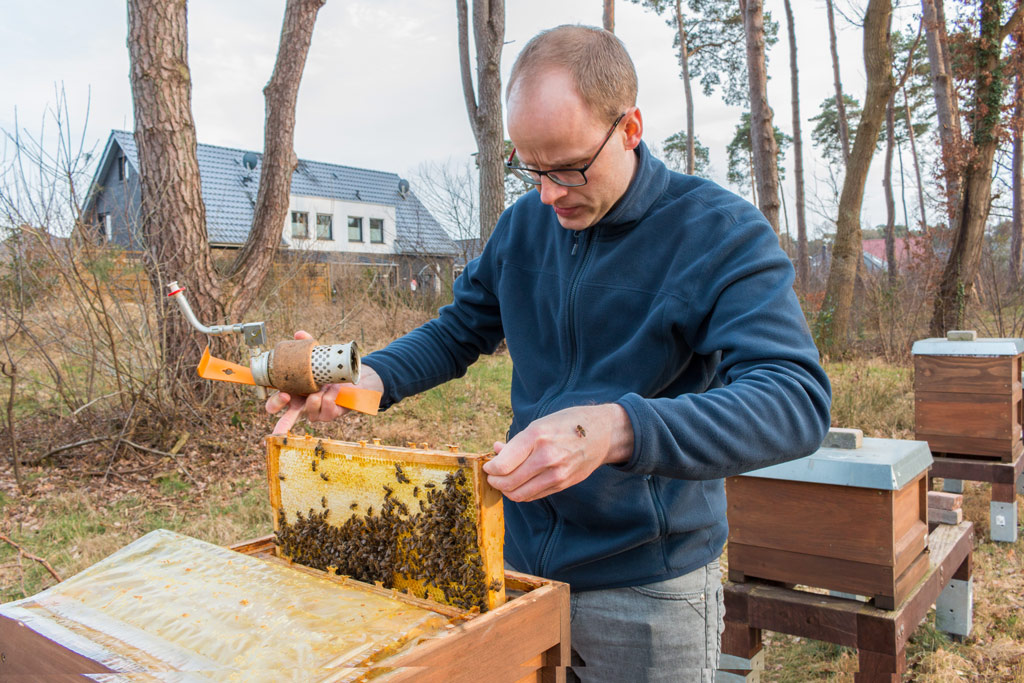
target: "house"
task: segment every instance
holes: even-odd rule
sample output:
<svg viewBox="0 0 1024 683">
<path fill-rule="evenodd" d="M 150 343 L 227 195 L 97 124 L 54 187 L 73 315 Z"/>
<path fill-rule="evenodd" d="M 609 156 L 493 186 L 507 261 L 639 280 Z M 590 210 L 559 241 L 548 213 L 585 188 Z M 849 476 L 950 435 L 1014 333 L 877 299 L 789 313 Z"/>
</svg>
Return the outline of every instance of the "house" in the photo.
<svg viewBox="0 0 1024 683">
<path fill-rule="evenodd" d="M 894 238 L 894 252 L 897 270 L 902 272 L 915 260 L 919 261 L 927 257 L 927 244 L 923 236 L 915 235 L 910 238 L 901 237 Z M 887 269 L 887 260 L 885 238 L 880 238 L 862 240 L 862 248 L 864 252 L 866 266 L 871 260 L 880 271 Z"/>
<path fill-rule="evenodd" d="M 289 213 L 282 227 L 281 257 L 354 264 L 376 269 L 391 282 L 425 290 L 440 291 L 443 279 L 450 278 L 453 260 L 458 250 L 449 236 L 412 191 L 408 182 L 395 174 L 300 159 L 292 178 Z M 210 247 L 217 249 L 238 249 L 246 242 L 253 220 L 262 160 L 260 153 L 199 143 L 197 153 Z M 132 250 L 141 250 L 139 165 L 134 137 L 131 132 L 115 130 L 111 133 L 94 176 L 83 211 L 84 223 L 96 226 L 96 239 Z"/>
</svg>

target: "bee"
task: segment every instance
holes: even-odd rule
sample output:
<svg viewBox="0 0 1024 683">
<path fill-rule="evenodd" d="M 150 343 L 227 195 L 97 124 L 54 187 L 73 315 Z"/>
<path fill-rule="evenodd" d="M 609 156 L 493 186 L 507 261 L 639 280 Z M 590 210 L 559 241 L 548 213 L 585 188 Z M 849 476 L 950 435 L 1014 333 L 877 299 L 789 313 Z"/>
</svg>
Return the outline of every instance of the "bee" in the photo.
<svg viewBox="0 0 1024 683">
<path fill-rule="evenodd" d="M 312 459 L 311 464 L 311 471 L 316 473 L 317 469 L 317 461 Z"/>
<path fill-rule="evenodd" d="M 414 486 L 413 492 L 413 496 L 416 497 L 418 497 L 419 493 L 419 488 L 418 486 Z"/>
<path fill-rule="evenodd" d="M 321 501 L 321 505 L 324 509 L 325 508 L 327 507 L 327 503 L 326 496 L 322 496 Z"/>
<path fill-rule="evenodd" d="M 386 492 L 385 497 L 387 498 L 393 495 L 393 489 L 387 485 L 383 485 L 383 487 Z"/>
<path fill-rule="evenodd" d="M 325 481 L 329 481 L 329 476 L 324 472 L 320 472 L 320 477 Z"/>
<path fill-rule="evenodd" d="M 350 510 L 356 510 L 358 507 L 358 503 L 354 502 L 349 506 L 350 508 Z"/>
<path fill-rule="evenodd" d="M 433 482 L 429 482 L 429 481 L 424 484 L 425 489 L 426 488 L 431 489 L 435 488 L 436 484 Z"/>
<path fill-rule="evenodd" d="M 278 475 L 278 479 L 281 481 L 285 481 L 286 478 L 284 474 L 283 473 L 279 473 Z"/>
<path fill-rule="evenodd" d="M 583 438 L 586 437 L 586 431 L 582 425 L 577 424 L 575 428 L 576 433 L 579 438 Z"/>
</svg>

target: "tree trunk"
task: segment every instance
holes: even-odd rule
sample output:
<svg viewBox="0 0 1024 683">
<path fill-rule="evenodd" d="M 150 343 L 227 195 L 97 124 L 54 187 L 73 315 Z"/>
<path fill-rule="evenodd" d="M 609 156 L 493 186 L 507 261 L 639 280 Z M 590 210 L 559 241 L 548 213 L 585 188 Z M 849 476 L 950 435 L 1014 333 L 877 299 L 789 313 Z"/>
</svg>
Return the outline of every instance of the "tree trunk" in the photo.
<svg viewBox="0 0 1024 683">
<path fill-rule="evenodd" d="M 681 9 L 681 0 L 675 0 L 675 7 L 676 19 L 679 42 L 679 58 L 684 86 L 687 134 L 686 163 L 686 174 L 693 175 L 695 171 L 695 132 L 693 99 L 688 62 L 687 36 Z"/>
<path fill-rule="evenodd" d="M 504 0 L 474 0 L 472 18 L 477 68 L 476 92 L 474 88 L 469 55 L 469 20 L 467 0 L 456 0 L 460 69 L 466 109 L 478 148 L 477 160 L 480 182 L 480 232 L 481 244 L 488 239 L 504 208 L 504 135 L 502 113 L 500 61 L 504 38 L 505 11 Z"/>
<path fill-rule="evenodd" d="M 614 33 L 615 28 L 614 7 L 614 0 L 603 0 L 603 28 L 608 31 Z"/>
<path fill-rule="evenodd" d="M 779 215 L 779 190 L 778 186 L 777 149 L 772 120 L 772 112 L 767 99 L 767 79 L 762 0 L 739 0 L 743 15 L 745 31 L 751 118 L 751 143 L 758 198 L 758 206 L 777 234 L 780 230 Z"/>
<path fill-rule="evenodd" d="M 850 320 L 857 268 L 862 259 L 862 244 L 860 220 L 864 188 L 888 100 L 894 89 L 892 70 L 892 59 L 888 36 L 892 11 L 891 0 L 870 0 L 865 15 L 863 47 L 867 79 L 867 92 L 840 198 L 836 236 L 819 326 L 820 332 L 819 342 L 827 353 L 840 353 L 845 349 Z"/>
<path fill-rule="evenodd" d="M 922 21 L 924 25 L 936 110 L 942 154 L 947 214 L 950 229 L 958 224 L 957 216 L 959 208 L 963 162 L 961 157 L 962 137 L 957 101 L 950 69 L 942 0 L 922 0 Z"/>
<path fill-rule="evenodd" d="M 840 139 L 845 164 L 849 165 L 850 155 L 850 147 L 848 125 L 840 76 L 840 70 L 833 5 L 832 0 L 826 0 L 826 5 L 829 29 L 830 47 L 833 70 L 837 115 Z"/>
<path fill-rule="evenodd" d="M 1012 141 L 1012 170 L 1011 175 L 1012 197 L 1012 209 L 1010 263 L 1010 280 L 1016 287 L 1021 281 L 1022 259 L 1024 255 L 1024 208 L 1021 203 L 1024 198 L 1024 145 L 1022 145 L 1022 129 L 1024 129 L 1024 75 L 1019 72 L 1015 76 L 1015 87 Z M 1019 50 L 1023 47 L 1019 42 L 1015 49 Z"/>
<path fill-rule="evenodd" d="M 790 47 L 791 99 L 794 153 L 794 177 L 796 188 L 797 252 L 797 283 L 799 291 L 805 291 L 808 283 L 809 271 L 809 262 L 805 208 L 804 169 L 803 170 L 801 119 L 800 115 L 797 58 L 797 49 L 793 14 L 790 0 L 784 0 L 784 7 L 786 15 Z"/>
<path fill-rule="evenodd" d="M 1003 67 L 1000 57 L 1001 45 L 1006 36 L 1020 24 L 1022 12 L 1019 6 L 1005 27 L 1000 25 L 1000 2 L 982 2 L 980 10 L 980 32 L 977 51 L 971 139 L 972 148 L 966 167 L 953 244 L 936 296 L 930 330 L 933 336 L 945 335 L 946 331 L 963 327 L 966 310 L 979 270 L 985 228 L 991 201 L 991 172 L 1000 132 L 1000 107 L 1004 86 Z"/>
<path fill-rule="evenodd" d="M 895 253 L 895 205 L 892 178 L 893 155 L 895 144 L 895 121 L 894 110 L 895 92 L 893 89 L 887 102 L 885 111 L 887 136 L 883 175 L 883 185 L 887 214 L 885 237 L 887 268 L 889 284 L 894 286 L 897 276 L 897 267 Z"/>
<path fill-rule="evenodd" d="M 274 74 L 265 91 L 267 106 L 264 158 L 253 228 L 243 249 L 229 270 L 235 279 L 222 279 L 215 271 L 210 251 L 196 150 L 197 142 L 191 107 L 191 79 L 187 55 L 187 4 L 168 0 L 128 0 L 128 41 L 136 143 L 138 154 L 143 219 L 141 225 L 147 273 L 158 301 L 163 301 L 167 282 L 176 279 L 188 286 L 190 302 L 199 320 L 210 325 L 236 321 L 251 304 L 270 266 L 286 219 L 295 156 L 292 147 L 295 99 L 317 12 L 325 0 L 288 0 Z M 164 306 L 159 320 L 162 352 L 161 365 L 178 379 L 194 384 L 194 370 L 207 339 L 191 328 L 177 310 Z"/>
<path fill-rule="evenodd" d="M 922 232 L 927 233 L 929 228 L 926 216 L 925 203 L 925 198 L 921 173 L 921 169 L 917 151 L 915 137 L 905 88 L 903 89 L 904 103 L 904 113 L 912 155 L 915 173 Z"/>
<path fill-rule="evenodd" d="M 271 268 L 276 250 L 281 241 L 282 229 L 288 218 L 291 180 L 298 163 L 294 148 L 295 114 L 298 92 L 318 12 L 326 0 L 289 0 L 286 5 L 275 66 L 268 84 L 264 88 L 265 110 L 264 152 L 252 228 L 248 240 L 234 261 L 228 273 L 236 287 L 228 312 L 229 321 L 239 322 L 255 300 L 261 285 Z"/>
<path fill-rule="evenodd" d="M 145 247 L 146 271 L 158 301 L 164 301 L 165 283 L 175 279 L 188 284 L 191 305 L 204 322 L 223 322 L 226 311 L 221 283 L 214 270 L 209 248 L 204 202 L 201 195 L 195 127 L 191 111 L 191 79 L 187 54 L 187 20 L 185 3 L 162 0 L 128 0 L 128 43 L 131 65 L 130 72 L 134 109 L 134 133 L 139 165 L 142 211 L 141 237 Z M 190 327 L 180 312 L 164 306 L 160 321 L 162 368 L 178 367 L 177 377 L 182 377 L 198 363 L 205 339 Z"/>
</svg>

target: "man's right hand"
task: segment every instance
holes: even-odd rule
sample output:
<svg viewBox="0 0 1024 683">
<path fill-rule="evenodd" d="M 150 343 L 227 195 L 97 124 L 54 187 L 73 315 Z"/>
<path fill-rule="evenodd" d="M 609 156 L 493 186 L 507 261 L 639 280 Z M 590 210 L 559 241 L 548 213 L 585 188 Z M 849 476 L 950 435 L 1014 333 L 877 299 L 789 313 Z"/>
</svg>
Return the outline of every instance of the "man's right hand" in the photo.
<svg viewBox="0 0 1024 683">
<path fill-rule="evenodd" d="M 276 414 L 287 406 L 287 410 L 278 420 L 273 429 L 273 435 L 286 434 L 303 415 L 311 422 L 324 422 L 336 419 L 349 412 L 348 409 L 338 406 L 335 402 L 341 384 L 326 384 L 318 391 L 307 396 L 293 396 L 284 392 L 279 392 L 269 397 L 266 403 L 267 413 Z M 357 386 L 383 392 L 383 383 L 375 371 L 366 365 L 362 365 L 360 371 L 360 380 Z M 294 334 L 294 339 L 312 339 L 311 335 L 301 330 Z"/>
</svg>

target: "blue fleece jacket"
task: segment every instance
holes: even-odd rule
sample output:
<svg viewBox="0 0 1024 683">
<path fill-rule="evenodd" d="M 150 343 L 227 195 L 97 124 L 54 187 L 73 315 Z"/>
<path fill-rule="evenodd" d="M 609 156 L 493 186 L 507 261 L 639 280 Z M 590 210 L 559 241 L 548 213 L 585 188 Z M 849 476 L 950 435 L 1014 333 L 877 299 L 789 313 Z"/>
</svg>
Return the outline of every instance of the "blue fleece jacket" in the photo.
<svg viewBox="0 0 1024 683">
<path fill-rule="evenodd" d="M 564 229 L 536 192 L 529 192 L 504 212 L 480 257 L 469 264 L 454 285 L 454 299 L 436 318 L 363 360 L 381 376 L 386 389 L 382 407 L 463 374 L 468 365 L 506 339 L 513 364 L 511 437 L 538 418 L 568 407 L 615 402 L 626 410 L 634 431 L 634 454 L 623 466 L 602 466 L 581 483 L 535 502 L 505 502 L 506 560 L 517 569 L 570 583 L 573 591 L 645 584 L 680 576 L 719 557 L 728 534 L 723 477 L 807 455 L 819 446 L 830 422 L 830 387 L 792 288 L 793 269 L 768 222 L 753 205 L 707 180 L 671 172 L 640 144 L 636 172 L 626 193 L 598 223 L 580 233 Z"/>
</svg>

